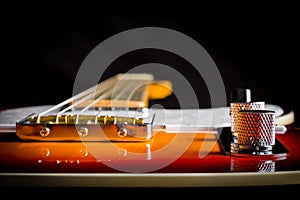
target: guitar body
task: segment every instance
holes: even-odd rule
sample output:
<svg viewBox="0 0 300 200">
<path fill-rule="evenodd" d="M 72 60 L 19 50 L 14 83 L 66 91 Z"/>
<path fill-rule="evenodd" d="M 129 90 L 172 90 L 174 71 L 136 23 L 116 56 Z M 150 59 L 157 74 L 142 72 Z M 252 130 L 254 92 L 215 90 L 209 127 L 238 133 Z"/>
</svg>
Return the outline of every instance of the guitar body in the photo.
<svg viewBox="0 0 300 200">
<path fill-rule="evenodd" d="M 285 133 L 276 133 L 276 140 L 272 152 L 264 155 L 244 153 L 230 153 L 231 127 L 220 128 L 215 131 L 207 130 L 172 132 L 168 131 L 162 126 L 158 129 L 148 129 L 149 124 L 139 123 L 103 123 L 97 119 L 94 124 L 87 123 L 85 124 L 93 134 L 88 140 L 78 137 L 77 133 L 81 133 L 76 128 L 75 118 L 70 118 L 61 122 L 61 114 L 47 127 L 51 129 L 52 137 L 43 137 L 40 131 L 46 123 L 45 119 L 50 119 L 39 116 L 33 116 L 33 121 L 28 120 L 28 117 L 16 120 L 16 129 L 0 133 L 0 185 L 6 187 L 13 186 L 18 187 L 22 186 L 39 187 L 127 187 L 184 187 L 225 187 L 260 186 L 288 186 L 300 184 L 300 130 L 293 127 L 293 124 L 287 125 Z M 130 133 L 130 129 L 139 130 L 142 134 L 140 138 L 134 139 L 120 133 L 120 124 Z M 103 134 L 100 140 L 93 128 L 100 126 Z M 91 101 L 78 102 L 78 105 L 89 105 Z M 150 133 L 150 137 L 145 137 L 144 133 Z M 166 96 L 164 95 L 155 95 L 151 96 Z M 116 120 L 124 118 L 113 118 Z M 70 115 L 65 115 L 64 119 Z M 152 95 L 147 93 L 148 97 Z"/>
<path fill-rule="evenodd" d="M 145 142 L 118 142 L 114 143 L 100 142 L 47 142 L 23 141 L 10 134 L 1 137 L 1 166 L 2 172 L 33 173 L 38 171 L 43 172 L 62 172 L 66 173 L 71 172 L 83 173 L 92 172 L 96 173 L 107 172 L 125 172 L 123 171 L 114 169 L 97 160 L 97 156 L 110 162 L 117 162 L 126 164 L 130 161 L 133 164 L 147 165 L 169 159 L 175 161 L 160 169 L 154 170 L 148 172 L 157 173 L 164 172 L 185 173 L 196 172 L 194 173 L 229 172 L 269 172 L 295 170 L 299 170 L 300 159 L 298 143 L 300 139 L 298 130 L 288 127 L 288 131 L 284 134 L 276 136 L 278 140 L 285 148 L 279 155 L 266 155 L 258 156 L 252 155 L 246 156 L 230 155 L 226 154 L 221 140 L 212 135 L 208 137 L 206 134 L 183 134 L 159 132 L 149 141 Z M 179 153 L 175 150 L 180 148 L 180 142 L 173 142 L 175 136 L 177 140 L 191 140 L 191 144 L 176 160 L 171 156 Z M 212 147 L 206 155 L 202 157 L 200 155 L 201 148 L 204 144 L 204 140 L 207 143 L 212 143 Z M 168 145 L 173 150 L 169 152 L 169 158 L 155 153 L 159 151 L 168 152 L 161 150 Z M 270 163 L 271 167 L 262 168 L 264 163 Z M 103 152 L 92 152 L 96 149 Z M 136 167 L 137 173 L 140 168 Z M 90 150 L 89 147 L 96 147 Z"/>
<path fill-rule="evenodd" d="M 163 186 L 167 187 L 228 186 L 284 185 L 290 185 L 299 184 L 300 178 L 300 131 L 289 126 L 286 133 L 277 135 L 278 154 L 270 155 L 231 155 L 224 150 L 226 142 L 214 135 L 201 133 L 197 134 L 185 133 L 180 134 L 160 132 L 155 134 L 151 140 L 143 142 L 67 142 L 22 141 L 11 133 L 2 135 L 0 144 L 1 148 L 0 157 L 1 185 L 12 186 L 83 186 L 88 185 L 92 186 L 119 187 L 149 187 Z M 184 143 L 190 143 L 184 151 L 181 145 L 187 145 Z M 33 181 L 26 181 L 29 175 Z M 93 182 L 95 178 L 99 178 L 99 182 Z M 85 181 L 73 181 L 78 178 Z M 62 178 L 64 182 L 56 182 Z M 222 134 L 226 135 L 226 129 Z M 176 179 L 182 181 L 172 181 Z"/>
</svg>

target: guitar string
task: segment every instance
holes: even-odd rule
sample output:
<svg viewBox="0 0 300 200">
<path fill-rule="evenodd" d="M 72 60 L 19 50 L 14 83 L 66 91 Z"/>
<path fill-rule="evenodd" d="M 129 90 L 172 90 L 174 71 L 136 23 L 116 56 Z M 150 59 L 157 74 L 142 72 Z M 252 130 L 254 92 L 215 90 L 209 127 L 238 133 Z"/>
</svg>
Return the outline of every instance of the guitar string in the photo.
<svg viewBox="0 0 300 200">
<path fill-rule="evenodd" d="M 113 79 L 107 82 L 102 83 L 104 84 L 99 84 L 95 91 L 89 91 L 90 94 L 88 94 L 85 96 L 76 101 L 76 99 L 75 98 L 75 103 L 72 104 L 66 108 L 57 113 L 56 120 L 57 123 L 59 119 L 59 116 L 65 113 L 69 110 L 71 110 L 75 108 L 80 104 L 89 100 L 96 96 L 97 96 L 102 93 L 109 88 L 109 86 L 114 84 L 117 81 Z"/>
<path fill-rule="evenodd" d="M 37 115 L 36 123 L 40 123 L 41 116 L 45 115 L 50 112 L 55 110 L 61 108 L 67 104 L 71 104 L 70 105 L 57 113 L 55 122 L 58 123 L 59 121 L 59 117 L 63 114 L 71 110 L 74 110 L 79 105 L 91 101 L 87 106 L 83 107 L 83 109 L 77 113 L 76 122 L 78 122 L 79 116 L 81 114 L 97 103 L 111 95 L 111 101 L 112 106 L 110 106 L 111 110 L 114 111 L 116 110 L 115 107 L 120 107 L 120 105 L 113 106 L 113 102 L 119 102 L 116 100 L 130 100 L 130 96 L 136 95 L 140 98 L 138 100 L 144 102 L 144 99 L 140 99 L 144 96 L 141 94 L 136 94 L 135 90 L 148 82 L 148 81 L 153 79 L 153 76 L 149 76 L 149 74 L 141 74 L 138 76 L 135 74 L 129 74 L 121 75 L 123 74 L 118 74 L 80 93 L 52 107 L 44 111 Z M 113 90 L 108 90 L 113 87 L 116 95 L 113 95 L 112 92 Z M 99 105 L 97 116 L 102 110 Z M 126 109 L 129 110 L 129 104 Z M 123 109 L 127 107 L 123 105 Z M 98 97 L 95 99 L 93 98 Z M 67 119 L 64 120 L 67 121 Z"/>
<path fill-rule="evenodd" d="M 111 95 L 111 105 L 110 107 L 113 114 L 114 120 L 114 124 L 118 123 L 117 122 L 117 119 L 119 115 L 119 109 L 115 108 L 119 106 L 117 105 L 115 106 L 112 104 L 118 100 L 124 100 L 124 96 L 126 100 L 127 97 L 128 99 L 129 94 L 130 94 L 137 88 L 139 84 L 137 84 L 145 81 L 139 81 L 127 79 L 126 81 L 122 80 L 117 81 L 112 90 L 108 90 L 90 103 L 79 112 L 76 115 L 76 123 L 80 122 L 79 121 L 80 115 L 86 111 L 93 106 L 94 106 L 100 101 L 106 98 L 110 95 Z M 127 106 L 123 106 L 123 110 L 125 107 L 125 110 L 129 111 L 129 107 Z M 96 121 L 97 117 L 96 115 L 95 118 L 95 123 Z"/>
<path fill-rule="evenodd" d="M 118 123 L 117 122 L 118 117 L 119 117 L 119 113 L 121 109 L 117 109 L 116 107 L 122 107 L 122 111 L 123 110 L 129 111 L 129 105 L 127 106 L 123 105 L 123 106 L 118 105 L 118 104 L 114 106 L 113 104 L 114 102 L 118 102 L 118 100 L 130 100 L 131 95 L 136 92 L 137 88 L 139 88 L 145 84 L 147 84 L 152 77 L 146 76 L 139 77 L 139 79 L 134 79 L 134 77 L 129 75 L 126 76 L 124 76 L 117 81 L 114 85 L 112 89 L 107 91 L 93 101 L 85 107 L 79 112 L 77 114 L 76 119 L 76 123 L 78 123 L 80 118 L 79 116 L 93 106 L 95 106 L 97 103 L 111 95 L 111 106 L 109 106 L 111 109 L 112 115 L 114 118 L 114 124 Z M 97 121 L 97 116 L 99 115 L 100 111 L 98 111 L 97 115 L 95 115 L 94 123 L 98 122 Z M 135 121 L 136 116 L 136 112 L 133 118 L 133 121 Z M 129 117 L 128 113 L 126 116 Z M 145 100 L 143 99 L 138 99 L 141 100 Z M 144 95 L 140 95 L 138 96 L 142 96 Z M 130 101 L 126 101 L 124 102 L 128 102 Z M 124 117 L 124 115 L 122 116 L 120 117 Z"/>
<path fill-rule="evenodd" d="M 42 112 L 37 115 L 37 123 L 40 123 L 40 117 L 47 114 L 48 113 L 55 110 L 60 108 L 72 102 L 77 99 L 79 99 L 94 91 L 97 87 L 102 87 L 102 86 L 114 81 L 115 81 L 114 78 L 116 77 L 112 77 L 112 78 L 106 80 L 78 94 L 58 104 Z"/>
<path fill-rule="evenodd" d="M 102 100 L 111 94 L 112 91 L 110 90 L 108 90 L 101 95 L 86 106 L 76 114 L 76 123 L 78 123 L 79 117 L 79 115 L 87 110 L 91 107 L 95 105 L 98 101 Z"/>
</svg>

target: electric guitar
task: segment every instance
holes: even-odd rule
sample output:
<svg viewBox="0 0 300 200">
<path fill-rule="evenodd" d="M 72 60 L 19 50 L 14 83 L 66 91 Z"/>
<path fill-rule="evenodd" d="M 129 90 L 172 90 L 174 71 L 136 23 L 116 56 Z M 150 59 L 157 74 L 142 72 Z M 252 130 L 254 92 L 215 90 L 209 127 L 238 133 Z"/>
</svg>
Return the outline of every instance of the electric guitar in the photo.
<svg viewBox="0 0 300 200">
<path fill-rule="evenodd" d="M 275 129 L 276 137 L 272 151 L 266 154 L 240 153 L 232 153 L 232 135 L 230 131 L 231 124 L 228 107 L 200 109 L 152 109 L 148 107 L 149 99 L 165 98 L 172 93 L 172 83 L 165 80 L 155 80 L 151 74 L 118 74 L 56 105 L 48 105 L 2 110 L 0 114 L 1 127 L 0 140 L 0 186 L 56 186 L 149 187 L 247 186 L 272 185 L 291 185 L 300 184 L 300 130 L 293 127 L 294 113 L 285 111 L 279 106 L 266 104 L 267 109 L 274 110 L 276 114 Z"/>
</svg>

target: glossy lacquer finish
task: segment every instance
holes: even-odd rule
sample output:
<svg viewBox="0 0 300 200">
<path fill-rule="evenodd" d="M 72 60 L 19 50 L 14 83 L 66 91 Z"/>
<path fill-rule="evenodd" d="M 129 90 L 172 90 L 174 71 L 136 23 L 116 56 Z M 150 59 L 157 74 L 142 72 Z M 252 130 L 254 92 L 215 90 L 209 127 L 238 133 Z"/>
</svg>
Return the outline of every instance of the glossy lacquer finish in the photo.
<svg viewBox="0 0 300 200">
<path fill-rule="evenodd" d="M 199 133 L 195 134 L 187 133 L 176 134 L 161 132 L 156 133 L 151 140 L 143 142 L 51 142 L 23 141 L 19 139 L 12 133 L 1 135 L 0 150 L 0 167 L 1 173 L 125 173 L 190 173 L 208 173 L 265 172 L 300 171 L 300 131 L 291 127 L 287 127 L 287 133 L 276 135 L 276 143 L 273 154 L 269 155 L 235 154 L 231 154 L 226 151 L 226 142 L 223 141 L 227 133 L 223 131 L 220 135 L 208 133 Z"/>
</svg>

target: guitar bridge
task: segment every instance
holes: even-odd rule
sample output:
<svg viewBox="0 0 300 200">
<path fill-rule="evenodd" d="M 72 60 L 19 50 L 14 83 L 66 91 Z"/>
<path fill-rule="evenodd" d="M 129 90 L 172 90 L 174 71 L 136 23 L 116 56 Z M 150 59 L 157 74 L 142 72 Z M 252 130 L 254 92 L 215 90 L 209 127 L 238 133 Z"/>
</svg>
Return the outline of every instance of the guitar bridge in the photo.
<svg viewBox="0 0 300 200">
<path fill-rule="evenodd" d="M 76 115 L 72 113 L 66 113 L 63 115 L 50 115 L 39 117 L 36 115 L 29 116 L 16 123 L 16 132 L 18 137 L 24 140 L 55 141 L 146 141 L 152 138 L 152 130 L 154 117 L 154 113 L 148 111 L 148 109 L 135 110 L 120 110 L 118 109 L 113 111 L 107 110 L 99 112 L 95 115 L 92 114 L 98 111 L 90 111 L 80 115 Z"/>
<path fill-rule="evenodd" d="M 154 118 L 154 114 L 149 112 L 148 107 L 148 99 L 155 96 L 152 91 L 151 84 L 155 83 L 151 74 L 132 74 L 118 74 L 68 99 L 36 115 L 31 115 L 16 123 L 16 133 L 19 138 L 26 140 L 57 141 L 142 141 L 149 140 L 152 136 L 152 125 Z M 170 93 L 170 84 L 165 84 L 168 82 L 163 82 L 162 86 L 169 85 L 165 91 L 168 96 Z"/>
</svg>

